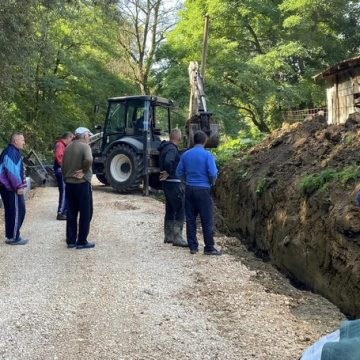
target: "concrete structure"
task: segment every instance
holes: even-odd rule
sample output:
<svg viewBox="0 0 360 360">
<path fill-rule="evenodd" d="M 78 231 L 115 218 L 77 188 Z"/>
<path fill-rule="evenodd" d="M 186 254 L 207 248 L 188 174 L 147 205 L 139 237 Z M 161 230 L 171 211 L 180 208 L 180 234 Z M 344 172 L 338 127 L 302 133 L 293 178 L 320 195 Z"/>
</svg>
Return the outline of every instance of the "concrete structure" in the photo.
<svg viewBox="0 0 360 360">
<path fill-rule="evenodd" d="M 315 82 L 324 79 L 326 84 L 327 110 L 327 120 L 329 124 L 337 124 L 344 123 L 348 118 L 350 114 L 360 112 L 360 55 L 343 61 L 335 65 L 330 67 L 314 77 Z"/>
</svg>

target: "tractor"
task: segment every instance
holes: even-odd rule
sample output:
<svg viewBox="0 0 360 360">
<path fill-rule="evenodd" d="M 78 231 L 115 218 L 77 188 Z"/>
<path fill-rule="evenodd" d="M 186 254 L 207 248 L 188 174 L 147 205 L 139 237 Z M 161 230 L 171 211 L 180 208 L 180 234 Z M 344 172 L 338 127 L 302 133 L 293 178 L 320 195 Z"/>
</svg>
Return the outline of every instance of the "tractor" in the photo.
<svg viewBox="0 0 360 360">
<path fill-rule="evenodd" d="M 94 127 L 101 131 L 91 137 L 90 142 L 94 159 L 93 166 L 93 171 L 100 182 L 110 186 L 119 192 L 124 193 L 138 189 L 143 182 L 143 191 L 147 196 L 150 188 L 158 189 L 162 186 L 159 180 L 158 147 L 162 140 L 168 139 L 168 135 L 171 129 L 170 111 L 174 106 L 173 101 L 160 97 L 143 95 L 135 96 L 113 97 L 108 99 L 108 106 L 104 126 Z"/>
</svg>

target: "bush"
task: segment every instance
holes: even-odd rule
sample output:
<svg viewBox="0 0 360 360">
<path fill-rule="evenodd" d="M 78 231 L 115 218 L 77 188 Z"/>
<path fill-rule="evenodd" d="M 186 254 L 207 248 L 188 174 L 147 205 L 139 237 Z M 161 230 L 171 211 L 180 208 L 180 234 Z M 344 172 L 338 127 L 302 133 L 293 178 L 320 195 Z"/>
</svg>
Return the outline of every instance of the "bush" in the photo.
<svg viewBox="0 0 360 360">
<path fill-rule="evenodd" d="M 235 139 L 231 139 L 227 141 L 222 144 L 217 148 L 212 151 L 215 157 L 216 162 L 219 169 L 225 166 L 229 161 L 233 159 L 235 155 L 239 154 L 242 150 L 246 149 L 255 145 L 260 141 L 248 138 L 237 138 Z"/>
</svg>

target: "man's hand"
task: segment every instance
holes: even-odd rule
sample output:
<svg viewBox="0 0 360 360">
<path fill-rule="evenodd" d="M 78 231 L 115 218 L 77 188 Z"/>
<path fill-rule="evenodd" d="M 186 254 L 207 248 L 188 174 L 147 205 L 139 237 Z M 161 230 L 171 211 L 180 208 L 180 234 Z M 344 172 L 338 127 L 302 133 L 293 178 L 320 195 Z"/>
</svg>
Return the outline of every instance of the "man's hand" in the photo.
<svg viewBox="0 0 360 360">
<path fill-rule="evenodd" d="M 161 171 L 160 173 L 159 180 L 161 181 L 165 181 L 169 176 L 170 175 L 166 172 L 168 171 L 163 170 L 165 171 Z"/>
<path fill-rule="evenodd" d="M 24 193 L 24 189 L 22 188 L 20 188 L 16 190 L 17 195 L 23 195 Z"/>
<path fill-rule="evenodd" d="M 84 174 L 83 170 L 77 170 L 74 174 L 73 176 L 78 179 L 82 179 L 83 178 L 85 174 Z"/>
</svg>

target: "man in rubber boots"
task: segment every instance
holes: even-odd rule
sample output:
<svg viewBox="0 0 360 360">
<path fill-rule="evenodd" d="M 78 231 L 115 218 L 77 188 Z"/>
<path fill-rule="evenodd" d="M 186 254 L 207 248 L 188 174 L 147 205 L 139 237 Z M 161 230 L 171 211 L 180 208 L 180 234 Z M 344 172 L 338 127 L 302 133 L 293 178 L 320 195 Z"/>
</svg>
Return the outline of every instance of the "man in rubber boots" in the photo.
<svg viewBox="0 0 360 360">
<path fill-rule="evenodd" d="M 187 241 L 184 240 L 182 236 L 183 225 L 185 216 L 184 209 L 184 189 L 180 179 L 176 175 L 176 169 L 180 159 L 178 148 L 178 145 L 181 141 L 181 131 L 175 127 L 170 133 L 170 141 L 163 141 L 158 148 L 160 152 L 159 158 L 160 168 L 160 180 L 162 181 L 164 193 L 166 198 L 164 224 L 164 243 L 171 243 L 175 246 L 186 247 L 188 246 Z"/>
</svg>

